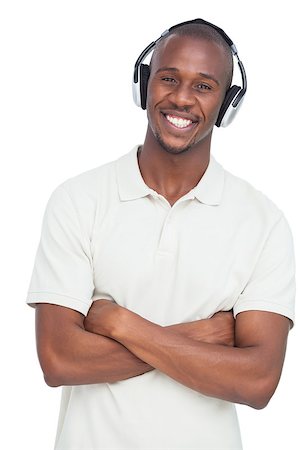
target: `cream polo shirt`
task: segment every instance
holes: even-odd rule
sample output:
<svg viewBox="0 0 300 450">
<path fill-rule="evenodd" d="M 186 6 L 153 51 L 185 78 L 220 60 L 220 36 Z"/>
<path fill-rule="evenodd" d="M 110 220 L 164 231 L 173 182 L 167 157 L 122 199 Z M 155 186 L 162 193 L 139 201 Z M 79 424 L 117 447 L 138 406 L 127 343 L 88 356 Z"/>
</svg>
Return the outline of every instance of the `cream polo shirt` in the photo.
<svg viewBox="0 0 300 450">
<path fill-rule="evenodd" d="M 139 170 L 136 146 L 128 153 L 116 160 L 68 180 L 56 189 L 49 200 L 44 217 L 42 232 L 27 300 L 29 304 L 45 302 L 69 307 L 86 315 L 94 299 L 112 299 L 121 305 L 162 326 L 211 317 L 216 311 L 233 309 L 234 315 L 247 310 L 271 311 L 294 319 L 294 264 L 292 239 L 289 227 L 281 211 L 267 198 L 249 184 L 226 171 L 212 156 L 209 165 L 198 185 L 180 199 L 171 207 L 167 200 L 146 185 Z M 60 450 L 201 450 L 235 450 L 242 449 L 235 404 L 202 395 L 178 383 L 157 370 L 121 382 L 63 387 L 61 406 L 55 449 Z"/>
</svg>

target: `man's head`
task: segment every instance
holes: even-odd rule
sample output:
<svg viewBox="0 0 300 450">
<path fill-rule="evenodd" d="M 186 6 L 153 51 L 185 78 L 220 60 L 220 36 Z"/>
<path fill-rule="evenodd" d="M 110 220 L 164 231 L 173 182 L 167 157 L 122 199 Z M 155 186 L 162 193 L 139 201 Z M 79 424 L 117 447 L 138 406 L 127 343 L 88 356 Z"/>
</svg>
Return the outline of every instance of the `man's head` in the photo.
<svg viewBox="0 0 300 450">
<path fill-rule="evenodd" d="M 232 51 L 229 46 L 219 33 L 211 27 L 203 24 L 188 24 L 175 29 L 159 40 L 154 50 L 151 61 L 147 95 L 147 111 L 149 126 L 156 139 L 164 149 L 170 153 L 178 154 L 183 152 L 205 140 L 209 140 L 227 90 L 231 84 L 233 69 Z"/>
</svg>

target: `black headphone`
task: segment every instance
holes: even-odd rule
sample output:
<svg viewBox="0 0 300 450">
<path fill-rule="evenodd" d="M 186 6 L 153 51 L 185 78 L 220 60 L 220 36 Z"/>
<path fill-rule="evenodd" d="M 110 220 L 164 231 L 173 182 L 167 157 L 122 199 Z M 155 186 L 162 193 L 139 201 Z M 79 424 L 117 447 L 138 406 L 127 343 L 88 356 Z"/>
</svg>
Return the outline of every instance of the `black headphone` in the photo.
<svg viewBox="0 0 300 450">
<path fill-rule="evenodd" d="M 223 30 L 215 25 L 200 18 L 183 22 L 173 26 L 162 33 L 160 37 L 155 41 L 149 44 L 142 52 L 135 63 L 133 79 L 133 96 L 135 104 L 143 109 L 146 109 L 147 91 L 147 87 L 150 74 L 150 66 L 142 63 L 145 59 L 154 48 L 160 39 L 161 39 L 175 29 L 186 24 L 204 24 L 209 26 L 216 30 L 230 47 L 233 55 L 236 59 L 239 67 L 242 79 L 242 87 L 233 84 L 228 90 L 221 106 L 217 120 L 215 125 L 218 127 L 225 127 L 231 123 L 242 103 L 247 87 L 247 80 L 244 67 L 240 59 L 239 59 L 236 47 L 233 42 Z"/>
</svg>

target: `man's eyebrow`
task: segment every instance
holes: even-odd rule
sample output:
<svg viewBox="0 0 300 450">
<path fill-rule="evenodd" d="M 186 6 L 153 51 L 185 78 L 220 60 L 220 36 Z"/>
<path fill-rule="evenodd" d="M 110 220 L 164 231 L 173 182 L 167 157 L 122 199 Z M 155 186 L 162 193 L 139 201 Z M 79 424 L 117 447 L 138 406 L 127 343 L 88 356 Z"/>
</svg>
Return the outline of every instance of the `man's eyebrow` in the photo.
<svg viewBox="0 0 300 450">
<path fill-rule="evenodd" d="M 220 83 L 213 75 L 200 72 L 197 74 L 204 78 L 214 81 L 217 85 L 220 85 Z"/>
<path fill-rule="evenodd" d="M 179 69 L 172 67 L 163 67 L 159 69 L 155 72 L 158 73 L 165 71 L 169 71 L 178 72 L 179 70 Z"/>
<path fill-rule="evenodd" d="M 213 75 L 201 72 L 198 72 L 197 75 L 199 75 L 204 78 L 210 80 L 214 81 L 217 85 L 220 85 L 220 83 Z M 156 73 L 165 72 L 163 71 L 179 72 L 179 69 L 178 69 L 174 67 L 162 67 L 157 70 Z"/>
</svg>

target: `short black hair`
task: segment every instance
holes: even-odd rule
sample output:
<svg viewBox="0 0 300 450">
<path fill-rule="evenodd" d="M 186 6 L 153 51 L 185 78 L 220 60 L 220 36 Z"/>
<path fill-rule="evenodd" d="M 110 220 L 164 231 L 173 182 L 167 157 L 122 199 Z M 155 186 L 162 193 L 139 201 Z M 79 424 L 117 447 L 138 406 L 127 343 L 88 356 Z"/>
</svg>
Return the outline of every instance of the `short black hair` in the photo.
<svg viewBox="0 0 300 450">
<path fill-rule="evenodd" d="M 209 25 L 196 23 L 189 23 L 191 24 L 186 24 L 172 30 L 160 39 L 157 43 L 154 49 L 152 56 L 151 61 L 159 49 L 162 42 L 170 36 L 172 35 L 176 35 L 184 37 L 190 37 L 198 39 L 202 39 L 214 42 L 218 45 L 224 50 L 228 64 L 226 68 L 223 69 L 226 71 L 227 85 L 227 90 L 231 86 L 233 74 L 233 56 L 232 51 L 229 45 L 218 31 Z M 151 62 L 150 63 L 151 68 Z"/>
</svg>

